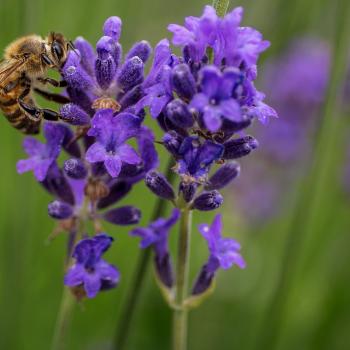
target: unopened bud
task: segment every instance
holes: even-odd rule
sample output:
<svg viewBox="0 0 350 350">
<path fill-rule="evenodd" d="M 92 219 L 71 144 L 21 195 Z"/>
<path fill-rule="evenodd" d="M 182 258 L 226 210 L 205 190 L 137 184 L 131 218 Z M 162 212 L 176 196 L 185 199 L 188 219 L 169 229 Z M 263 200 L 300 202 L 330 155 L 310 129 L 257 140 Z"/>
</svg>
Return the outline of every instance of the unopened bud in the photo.
<svg viewBox="0 0 350 350">
<path fill-rule="evenodd" d="M 207 211 L 214 210 L 218 208 L 222 205 L 223 201 L 223 197 L 218 191 L 214 190 L 215 191 L 204 192 L 197 197 L 195 198 L 193 206 L 196 209 L 203 211 Z"/>
<path fill-rule="evenodd" d="M 147 186 L 153 193 L 162 198 L 166 199 L 171 200 L 175 199 L 175 195 L 174 191 L 172 187 L 163 174 L 160 173 L 152 170 L 152 171 L 148 172 L 145 177 L 145 182 Z"/>
</svg>

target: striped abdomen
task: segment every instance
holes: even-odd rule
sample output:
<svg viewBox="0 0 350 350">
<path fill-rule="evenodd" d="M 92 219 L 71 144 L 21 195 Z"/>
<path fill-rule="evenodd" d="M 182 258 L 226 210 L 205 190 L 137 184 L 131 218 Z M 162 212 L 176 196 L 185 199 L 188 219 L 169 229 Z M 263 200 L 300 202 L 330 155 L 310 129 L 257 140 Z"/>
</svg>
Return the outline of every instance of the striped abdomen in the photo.
<svg viewBox="0 0 350 350">
<path fill-rule="evenodd" d="M 23 90 L 23 86 L 19 85 L 19 86 L 10 91 L 11 92 L 5 93 L 0 91 L 0 108 L 3 113 L 12 126 L 17 129 L 26 134 L 35 134 L 39 133 L 40 129 L 40 120 L 34 120 L 28 117 L 20 107 L 17 101 L 18 96 L 20 96 Z M 33 105 L 34 103 L 32 99 L 29 95 L 24 98 L 24 102 L 28 104 Z"/>
</svg>

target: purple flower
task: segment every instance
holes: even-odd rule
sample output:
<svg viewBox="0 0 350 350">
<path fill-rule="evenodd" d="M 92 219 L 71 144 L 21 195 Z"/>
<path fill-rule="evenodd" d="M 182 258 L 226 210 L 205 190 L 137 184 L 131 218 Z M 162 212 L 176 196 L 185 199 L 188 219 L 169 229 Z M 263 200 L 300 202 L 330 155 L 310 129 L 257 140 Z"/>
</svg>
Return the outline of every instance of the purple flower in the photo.
<svg viewBox="0 0 350 350">
<path fill-rule="evenodd" d="M 168 250 L 168 237 L 169 231 L 173 225 L 175 225 L 180 216 L 180 210 L 174 208 L 171 215 L 168 219 L 160 218 L 153 222 L 148 225 L 150 226 L 143 228 L 135 228 L 129 233 L 133 236 L 139 236 L 141 239 L 140 248 L 144 249 L 150 246 L 153 246 L 157 255 L 162 256 L 166 254 Z"/>
<path fill-rule="evenodd" d="M 225 59 L 225 65 L 239 67 L 242 65 L 247 69 L 256 65 L 259 55 L 269 47 L 270 43 L 267 41 L 263 40 L 261 33 L 250 27 L 241 27 L 239 26 L 243 16 L 243 7 L 237 7 L 218 22 L 217 39 L 214 46 L 214 63 L 219 66 L 220 66 Z"/>
<path fill-rule="evenodd" d="M 85 159 L 91 163 L 103 162 L 110 176 L 117 177 L 121 171 L 122 163 L 132 164 L 136 164 L 140 163 L 141 159 L 134 149 L 125 143 L 129 139 L 136 136 L 140 130 L 141 118 L 140 118 L 129 113 L 122 113 L 116 116 L 114 115 L 112 110 L 108 109 L 97 111 L 92 121 L 92 127 L 89 131 L 88 136 L 95 136 L 97 141 L 88 148 Z"/>
<path fill-rule="evenodd" d="M 104 234 L 99 234 L 92 238 L 87 238 L 80 241 L 76 246 L 73 253 L 73 257 L 76 259 L 76 263 L 67 271 L 64 280 L 65 285 L 72 287 L 82 286 L 84 289 L 88 298 L 92 298 L 96 296 L 99 291 L 105 289 L 109 289 L 115 287 L 119 281 L 120 274 L 116 267 L 108 263 L 101 258 L 103 254 L 107 251 L 114 239 Z"/>
<path fill-rule="evenodd" d="M 178 167 L 177 172 L 182 176 L 188 178 L 188 180 L 193 180 L 204 181 L 209 171 L 210 166 L 214 161 L 219 159 L 222 155 L 224 149 L 222 145 L 206 140 L 202 145 L 197 137 L 186 137 L 179 148 L 178 153 L 180 158 L 178 162 Z"/>
<path fill-rule="evenodd" d="M 209 66 L 202 69 L 200 73 L 201 78 L 200 79 L 201 92 L 196 94 L 193 98 L 189 107 L 198 112 L 203 113 L 203 117 L 205 125 L 212 132 L 219 130 L 222 124 L 222 117 L 234 122 L 238 122 L 242 121 L 242 115 L 239 103 L 231 96 L 235 85 L 240 77 L 239 71 L 235 69 L 227 69 L 222 73 L 214 66 Z"/>
<path fill-rule="evenodd" d="M 221 214 L 217 214 L 214 219 L 211 225 L 203 224 L 199 225 L 198 229 L 203 236 L 207 241 L 210 254 L 208 265 L 209 270 L 215 271 L 219 268 L 228 269 L 235 264 L 243 269 L 246 265 L 244 260 L 240 254 L 240 244 L 233 239 L 229 238 L 222 238 L 222 218 Z"/>
<path fill-rule="evenodd" d="M 191 59 L 197 62 L 201 61 L 206 52 L 207 46 L 213 46 L 216 38 L 217 23 L 218 19 L 215 10 L 212 6 L 205 6 L 203 14 L 201 17 L 186 17 L 184 27 L 176 24 L 170 24 L 167 29 L 174 34 L 173 39 L 173 44 L 177 46 L 187 47 L 190 55 Z"/>
<path fill-rule="evenodd" d="M 222 238 L 222 218 L 221 214 L 217 214 L 210 226 L 206 224 L 201 224 L 198 228 L 200 232 L 207 241 L 210 255 L 206 264 L 204 264 L 196 280 L 192 290 L 192 294 L 196 295 L 204 293 L 210 286 L 217 270 L 221 268 L 226 270 L 230 268 L 234 265 L 236 265 L 242 269 L 245 268 L 246 264 L 243 258 L 240 254 L 240 244 L 233 239 L 229 238 Z"/>
<path fill-rule="evenodd" d="M 150 226 L 143 228 L 136 228 L 129 233 L 133 236 L 138 236 L 141 238 L 140 247 L 143 249 L 152 246 L 155 253 L 154 259 L 156 269 L 159 279 L 166 287 L 171 288 L 173 284 L 173 278 L 172 265 L 168 249 L 168 239 L 169 231 L 177 222 L 180 216 L 180 212 L 177 208 L 173 209 L 171 216 L 168 219 L 160 218 L 148 225 Z"/>
<path fill-rule="evenodd" d="M 51 123 L 45 123 L 44 128 L 44 134 L 47 141 L 45 145 L 31 136 L 24 139 L 23 146 L 26 153 L 28 154 L 29 158 L 24 160 L 19 160 L 17 164 L 17 172 L 21 174 L 28 171 L 33 171 L 36 178 L 40 182 L 45 179 L 50 167 L 55 161 L 59 155 L 65 135 L 64 129 L 59 124 Z"/>
</svg>

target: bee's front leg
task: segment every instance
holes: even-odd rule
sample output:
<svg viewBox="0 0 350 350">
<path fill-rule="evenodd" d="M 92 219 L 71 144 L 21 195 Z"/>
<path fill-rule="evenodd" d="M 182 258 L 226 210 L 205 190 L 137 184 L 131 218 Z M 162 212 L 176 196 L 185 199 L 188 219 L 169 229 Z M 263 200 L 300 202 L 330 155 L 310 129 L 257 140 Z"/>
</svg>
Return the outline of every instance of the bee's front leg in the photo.
<svg viewBox="0 0 350 350">
<path fill-rule="evenodd" d="M 53 93 L 36 88 L 34 88 L 34 91 L 46 99 L 57 103 L 63 104 L 71 102 L 69 98 L 62 95 Z"/>
<path fill-rule="evenodd" d="M 18 99 L 18 102 L 21 108 L 26 114 L 29 118 L 36 120 L 40 119 L 44 119 L 52 121 L 56 121 L 60 119 L 60 117 L 59 113 L 49 109 L 44 109 L 34 106 L 36 105 L 31 105 L 25 102 L 24 103 L 24 99 L 30 92 L 30 86 L 23 91 L 23 92 Z"/>
<path fill-rule="evenodd" d="M 23 100 L 19 100 L 19 103 L 21 107 L 29 117 L 30 118 L 35 120 L 42 119 L 42 118 L 46 120 L 52 121 L 56 121 L 60 119 L 60 114 L 52 110 L 39 108 L 35 106 L 27 104 Z"/>
<path fill-rule="evenodd" d="M 51 78 L 37 78 L 38 81 L 43 84 L 49 84 L 55 87 L 65 87 L 67 86 L 67 82 L 65 80 L 59 81 L 56 80 Z"/>
</svg>

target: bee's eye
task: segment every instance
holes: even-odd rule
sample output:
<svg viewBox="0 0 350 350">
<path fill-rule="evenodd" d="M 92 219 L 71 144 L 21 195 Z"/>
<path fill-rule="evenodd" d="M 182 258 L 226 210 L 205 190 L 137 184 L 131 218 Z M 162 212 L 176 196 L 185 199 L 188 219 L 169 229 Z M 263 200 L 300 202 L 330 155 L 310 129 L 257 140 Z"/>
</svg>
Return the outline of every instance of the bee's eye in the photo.
<svg viewBox="0 0 350 350">
<path fill-rule="evenodd" d="M 63 50 L 61 46 L 58 42 L 54 41 L 52 44 L 52 52 L 55 57 L 57 57 L 58 60 L 61 60 L 63 56 L 64 55 Z"/>
</svg>

